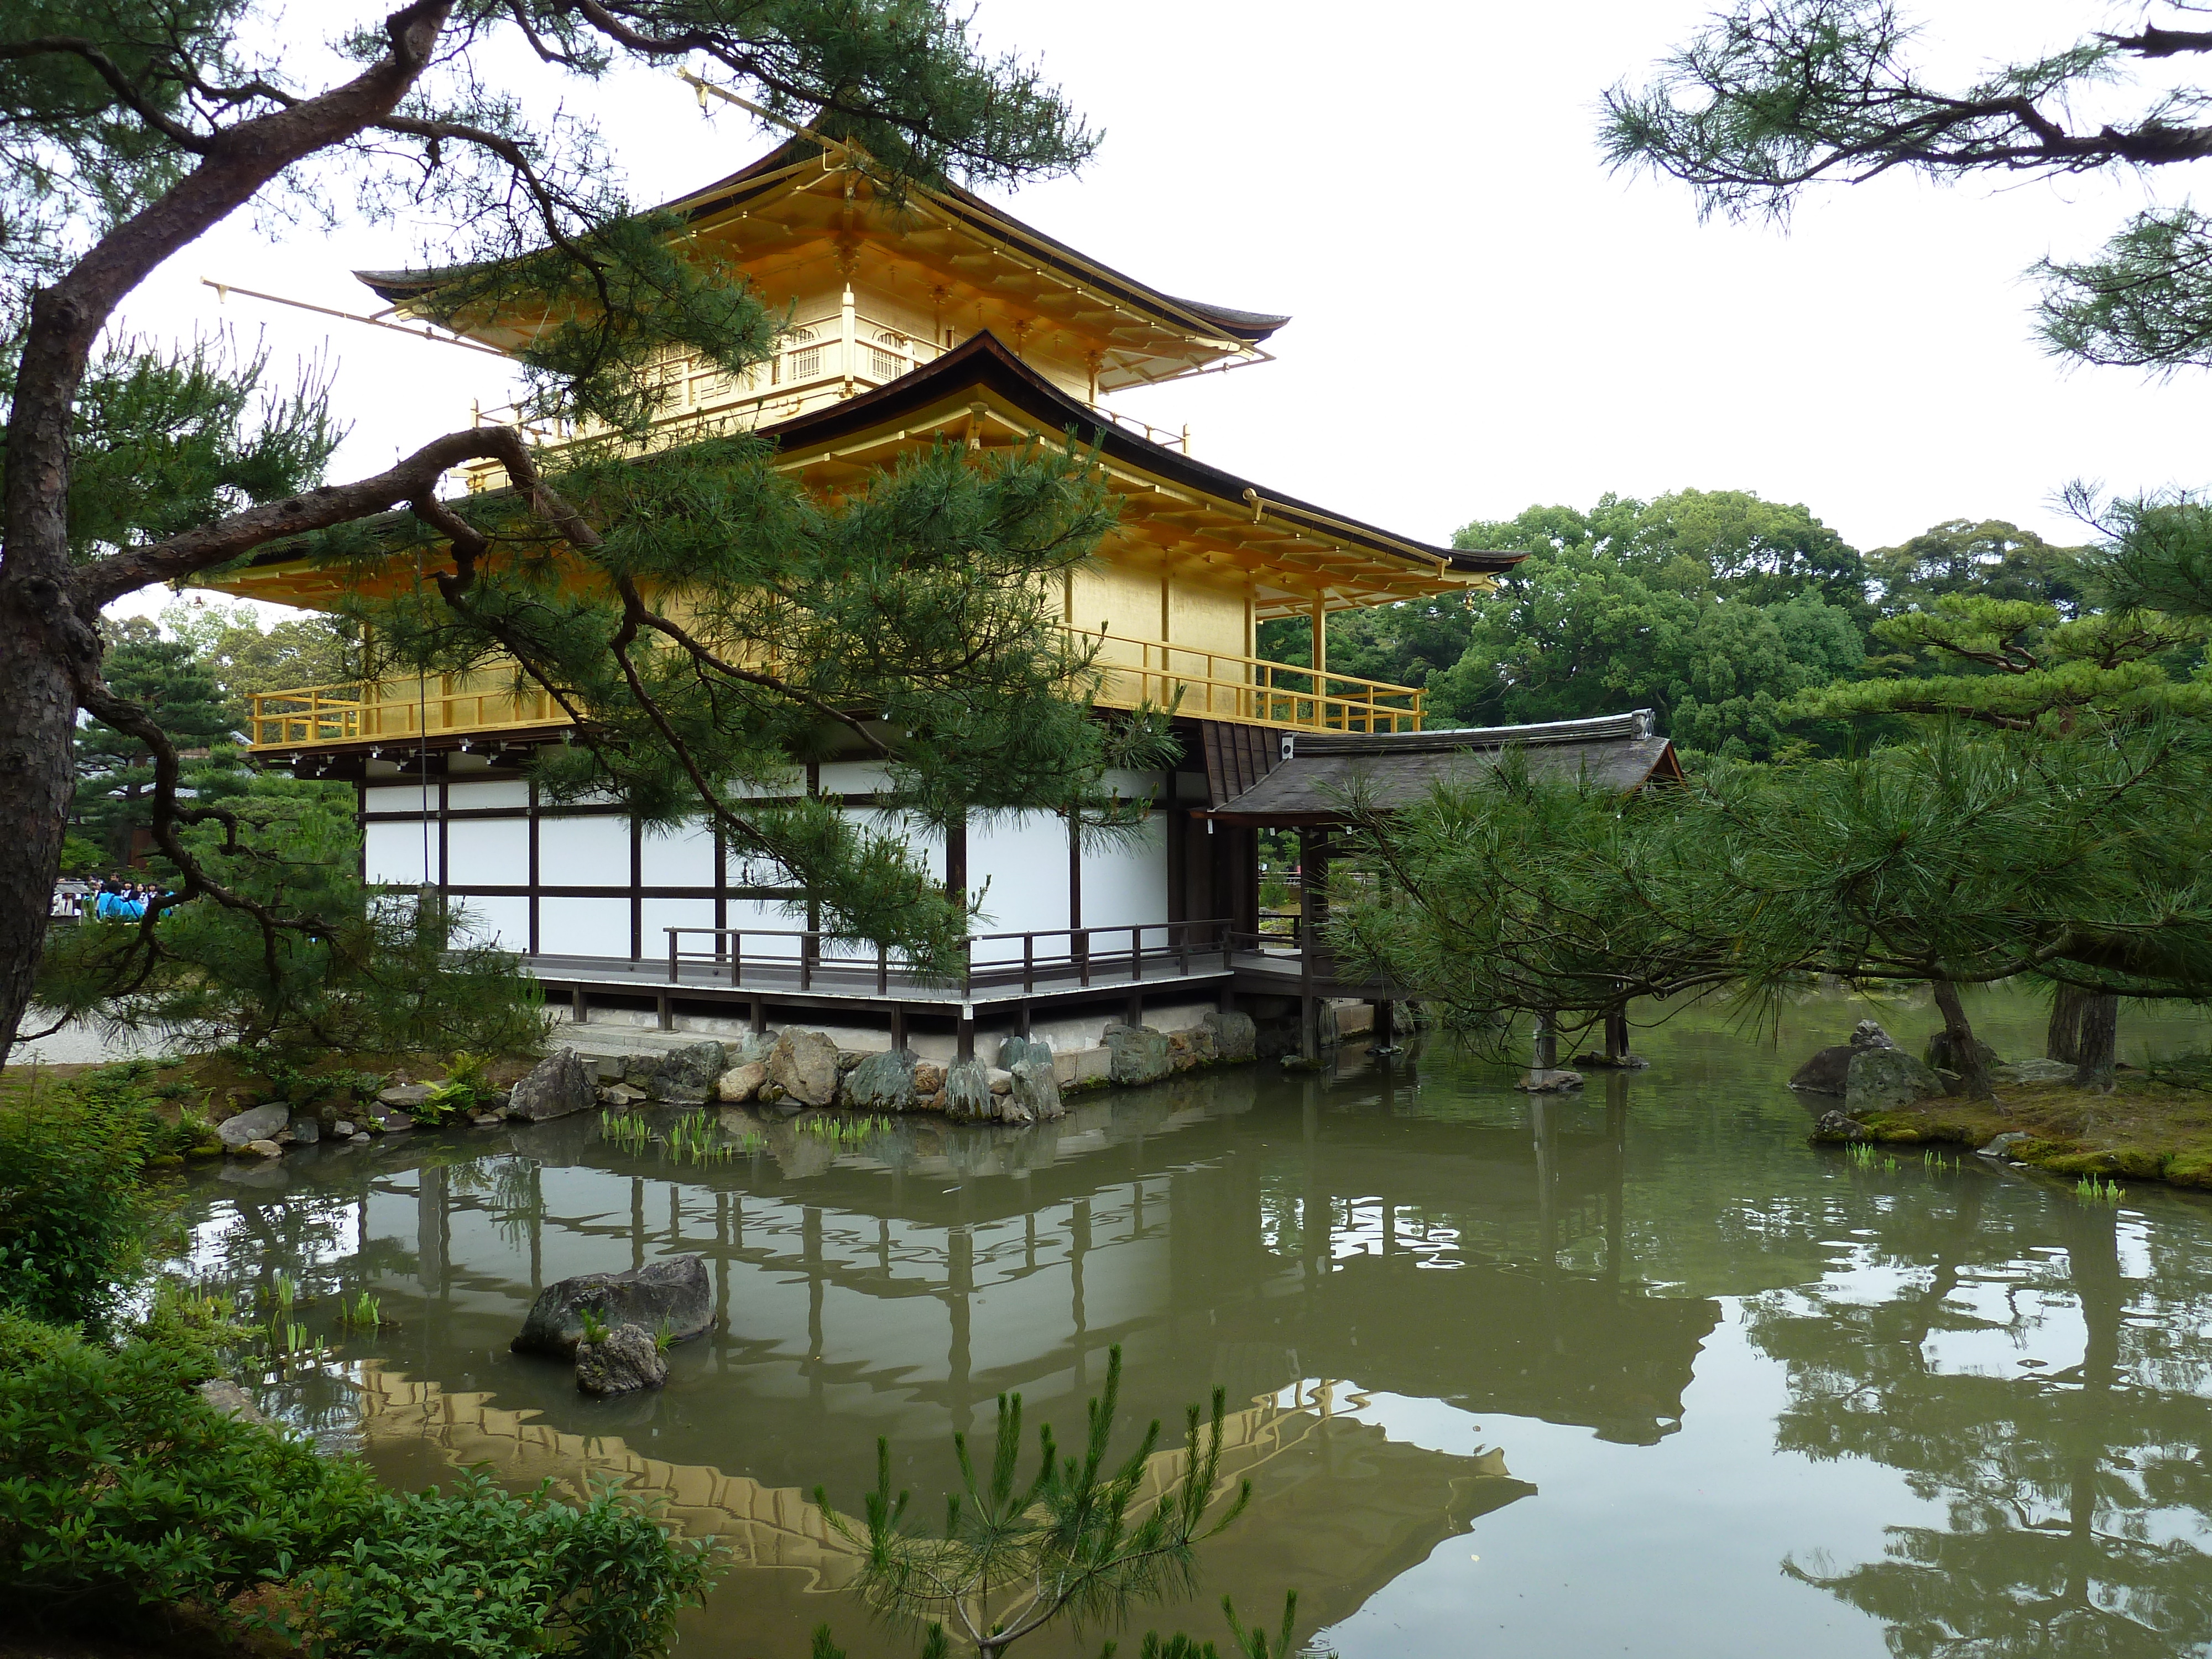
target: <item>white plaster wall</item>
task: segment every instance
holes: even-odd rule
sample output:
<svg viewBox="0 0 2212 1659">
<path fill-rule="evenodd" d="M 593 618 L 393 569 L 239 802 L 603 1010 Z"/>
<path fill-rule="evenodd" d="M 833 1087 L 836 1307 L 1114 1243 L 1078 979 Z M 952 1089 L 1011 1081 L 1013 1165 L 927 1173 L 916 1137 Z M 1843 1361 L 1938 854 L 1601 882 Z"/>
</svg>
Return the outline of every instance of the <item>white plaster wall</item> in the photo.
<svg viewBox="0 0 2212 1659">
<path fill-rule="evenodd" d="M 793 917 L 779 903 L 763 901 L 731 899 L 726 905 L 726 927 L 752 931 L 740 943 L 746 961 L 776 957 L 796 960 L 799 942 L 796 939 L 765 937 L 769 933 L 800 931 L 805 927 L 804 913 Z"/>
<path fill-rule="evenodd" d="M 629 903 L 626 898 L 546 897 L 540 900 L 540 949 L 545 954 L 629 957 Z"/>
<path fill-rule="evenodd" d="M 550 886 L 604 886 L 627 890 L 629 884 L 629 820 L 613 816 L 544 818 L 540 824 L 540 884 Z M 627 955 L 627 927 L 623 951 Z"/>
<path fill-rule="evenodd" d="M 1087 834 L 1085 840 L 1082 868 L 1082 908 L 1085 927 L 1122 926 L 1140 922 L 1164 922 L 1168 915 L 1168 871 L 1165 818 L 1155 813 L 1134 837 L 1110 846 Z M 1164 933 L 1147 936 L 1146 944 L 1156 945 L 1167 942 Z"/>
<path fill-rule="evenodd" d="M 641 948 L 647 959 L 665 962 L 669 940 L 665 927 L 713 927 L 714 924 L 714 903 L 709 899 L 645 899 L 641 906 L 642 924 Z M 715 941 L 704 935 L 689 935 L 680 940 L 685 955 L 713 951 Z M 659 884 L 648 860 L 646 875 L 649 884 Z"/>
<path fill-rule="evenodd" d="M 472 896 L 460 901 L 473 938 L 477 943 L 489 943 L 520 953 L 529 948 L 528 899 L 519 896 Z"/>
<path fill-rule="evenodd" d="M 364 810 L 370 813 L 400 811 L 419 813 L 435 811 L 436 792 L 418 784 L 384 785 L 368 787 L 364 792 Z"/>
<path fill-rule="evenodd" d="M 988 886 L 982 896 L 983 914 L 973 926 L 978 933 L 1060 930 L 1069 926 L 1067 830 L 1063 818 L 1050 813 L 1025 813 L 990 822 L 972 822 L 968 834 L 970 887 Z M 977 962 L 1021 960 L 1020 941 L 1000 941 L 977 947 Z M 1043 942 L 1050 952 L 1064 951 L 1065 940 Z"/>
<path fill-rule="evenodd" d="M 644 836 L 641 853 L 644 886 L 713 886 L 715 880 L 715 851 L 714 836 L 703 824 L 696 822 L 672 833 L 648 829 Z"/>
<path fill-rule="evenodd" d="M 823 763 L 820 769 L 820 788 L 825 794 L 873 793 L 883 787 L 885 770 L 880 762 L 831 762 Z M 802 772 L 800 786 L 803 789 L 804 775 Z"/>
<path fill-rule="evenodd" d="M 365 827 L 365 856 L 367 879 L 371 883 L 383 883 L 411 886 L 440 880 L 437 867 L 437 836 L 434 824 L 430 826 L 428 840 L 428 866 L 425 860 L 425 839 L 422 820 L 408 823 L 372 823 Z"/>
<path fill-rule="evenodd" d="M 528 879 L 528 825 L 526 820 L 450 820 L 446 827 L 447 840 L 447 884 L 459 886 L 525 884 Z"/>
<path fill-rule="evenodd" d="M 453 781 L 447 785 L 447 805 L 452 811 L 498 808 L 527 808 L 529 787 L 523 779 L 475 781 Z"/>
</svg>

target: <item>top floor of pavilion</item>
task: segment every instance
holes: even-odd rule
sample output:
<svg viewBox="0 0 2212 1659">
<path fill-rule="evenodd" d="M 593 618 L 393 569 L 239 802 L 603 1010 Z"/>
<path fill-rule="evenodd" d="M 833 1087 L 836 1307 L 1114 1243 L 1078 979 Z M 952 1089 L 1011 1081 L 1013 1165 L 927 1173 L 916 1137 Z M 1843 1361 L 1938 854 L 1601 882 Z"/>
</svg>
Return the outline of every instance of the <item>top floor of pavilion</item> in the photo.
<svg viewBox="0 0 2212 1659">
<path fill-rule="evenodd" d="M 1063 624 L 1097 641 L 1103 705 L 1172 704 L 1185 716 L 1309 730 L 1404 731 L 1423 724 L 1420 690 L 1329 672 L 1324 623 L 1328 611 L 1479 590 L 1519 556 L 1461 551 L 1389 532 L 1205 464 L 1191 454 L 1188 428 L 1169 431 L 1112 409 L 1111 394 L 1270 362 L 1265 344 L 1290 319 L 1176 298 L 1103 264 L 953 185 L 910 185 L 897 201 L 883 192 L 859 157 L 833 139 L 796 136 L 744 169 L 666 205 L 699 257 L 741 275 L 790 325 L 770 357 L 739 374 L 673 349 L 655 366 L 665 396 L 655 442 L 739 428 L 759 431 L 777 444 L 780 465 L 817 491 L 836 492 L 902 455 L 950 436 L 976 450 L 1075 436 L 1097 444 L 1121 520 L 1095 561 L 1066 585 Z M 258 698 L 252 735 L 257 750 L 293 751 L 556 733 L 564 720 L 495 673 L 441 684 L 300 688 Z M 210 583 L 234 593 L 317 609 L 337 603 L 337 578 L 280 550 Z M 358 272 L 371 289 L 402 313 L 428 313 L 443 277 L 436 271 Z M 1312 665 L 1272 663 L 1257 654 L 1259 623 L 1288 617 L 1310 629 Z M 461 316 L 451 324 L 483 345 L 511 352 L 527 343 L 526 320 Z M 464 471 L 469 490 L 503 489 L 504 470 L 488 461 Z M 550 452 L 588 434 L 525 427 L 526 439 Z M 513 420 L 512 411 L 478 411 L 479 421 Z"/>
</svg>

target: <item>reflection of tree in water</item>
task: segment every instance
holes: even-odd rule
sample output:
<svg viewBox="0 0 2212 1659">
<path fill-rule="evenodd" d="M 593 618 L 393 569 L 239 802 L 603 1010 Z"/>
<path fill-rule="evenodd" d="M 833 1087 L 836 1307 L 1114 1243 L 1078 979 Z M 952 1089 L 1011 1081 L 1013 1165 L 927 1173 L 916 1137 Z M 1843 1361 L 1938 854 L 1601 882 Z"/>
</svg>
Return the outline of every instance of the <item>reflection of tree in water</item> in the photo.
<svg viewBox="0 0 2212 1659">
<path fill-rule="evenodd" d="M 1922 1270 L 1887 1299 L 1867 1302 L 1864 1273 L 1804 1294 L 1776 1294 L 1753 1305 L 1747 1322 L 1753 1341 L 1789 1368 L 1792 1401 L 1778 1419 L 1777 1447 L 1822 1459 L 1862 1456 L 1901 1471 L 1916 1494 L 1946 1506 L 1945 1525 L 1889 1527 L 1884 1559 L 1838 1571 L 1814 1571 L 1786 1559 L 1784 1571 L 1884 1622 L 1889 1650 L 1904 1659 L 2151 1658 L 2199 1653 L 2212 1633 L 2212 1472 L 2203 1450 L 2212 1433 L 2212 1401 L 2203 1395 L 2212 1279 L 2202 1264 L 2162 1260 L 2147 1283 L 2123 1278 L 2115 1212 L 2089 1206 L 2068 1214 L 2042 1198 L 2007 1218 L 1985 1213 L 1986 1181 L 1959 1181 L 1948 1206 L 1933 1193 L 1883 1217 L 1882 1267 Z M 1930 1340 L 1951 1332 L 2033 1330 L 2058 1301 L 2077 1308 L 2087 1340 L 2079 1365 L 2025 1376 L 1944 1370 L 1930 1361 Z M 1983 1317 L 1954 1294 L 2009 1278 L 2002 1316 Z"/>
</svg>

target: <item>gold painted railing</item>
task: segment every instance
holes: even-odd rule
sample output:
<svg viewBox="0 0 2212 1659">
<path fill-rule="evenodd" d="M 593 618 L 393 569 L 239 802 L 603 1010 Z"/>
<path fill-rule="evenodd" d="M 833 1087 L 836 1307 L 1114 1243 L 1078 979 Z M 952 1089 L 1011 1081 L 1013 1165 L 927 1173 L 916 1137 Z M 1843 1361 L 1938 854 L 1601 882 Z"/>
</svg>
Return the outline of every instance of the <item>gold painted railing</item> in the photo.
<svg viewBox="0 0 2212 1659">
<path fill-rule="evenodd" d="M 258 751 L 368 742 L 404 743 L 427 736 L 464 735 L 569 725 L 569 720 L 551 697 L 541 690 L 516 691 L 506 676 L 488 673 L 308 688 L 254 694 L 252 697 L 250 746 Z"/>
<path fill-rule="evenodd" d="M 1147 702 L 1191 716 L 1319 731 L 1370 732 L 1420 730 L 1423 720 L 1424 689 L 1326 672 L 1236 653 L 1078 629 L 1077 637 L 1101 645 L 1095 665 L 1105 677 L 1098 701 L 1121 708 Z"/>
<path fill-rule="evenodd" d="M 1338 674 L 1315 675 L 1310 668 L 1131 636 L 1076 629 L 1079 638 L 1100 644 L 1097 665 L 1103 678 L 1097 702 L 1126 708 L 1147 702 L 1188 716 L 1316 731 L 1368 732 L 1419 730 L 1423 720 L 1423 690 Z M 255 694 L 252 698 L 250 743 L 254 750 L 284 750 L 362 743 L 404 744 L 424 737 L 463 736 L 568 726 L 570 722 L 553 700 L 540 690 L 517 692 L 506 675 L 485 673 L 296 689 Z"/>
</svg>

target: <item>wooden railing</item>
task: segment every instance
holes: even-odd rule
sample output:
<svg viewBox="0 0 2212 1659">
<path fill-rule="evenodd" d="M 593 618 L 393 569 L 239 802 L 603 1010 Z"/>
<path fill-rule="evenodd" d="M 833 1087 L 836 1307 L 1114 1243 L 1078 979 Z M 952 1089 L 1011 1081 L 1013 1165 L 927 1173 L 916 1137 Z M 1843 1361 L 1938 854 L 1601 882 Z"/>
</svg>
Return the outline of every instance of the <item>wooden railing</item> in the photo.
<svg viewBox="0 0 2212 1659">
<path fill-rule="evenodd" d="M 518 692 L 506 677 L 486 674 L 472 676 L 433 676 L 423 681 L 399 680 L 256 693 L 251 696 L 249 746 L 258 751 L 366 742 L 407 743 L 427 736 L 469 735 L 568 725 L 569 720 L 549 694 L 535 689 Z"/>
<path fill-rule="evenodd" d="M 1105 676 L 1099 701 L 1124 708 L 1148 701 L 1186 715 L 1321 731 L 1371 732 L 1421 730 L 1425 690 L 1419 688 L 1313 670 L 1237 653 L 1078 628 L 1070 629 L 1080 639 L 1100 642 L 1095 666 Z"/>
<path fill-rule="evenodd" d="M 1100 643 L 1101 704 L 1127 708 L 1146 702 L 1190 716 L 1308 730 L 1366 732 L 1419 730 L 1423 722 L 1423 690 L 1312 670 L 1243 655 L 1092 630 L 1073 629 L 1079 639 Z M 510 676 L 490 672 L 302 688 L 252 695 L 249 744 L 255 751 L 289 750 L 355 743 L 406 743 L 421 738 L 564 726 L 572 723 L 550 696 L 539 690 L 515 690 Z"/>
<path fill-rule="evenodd" d="M 927 981 L 971 1000 L 978 990 L 1035 993 L 1040 987 L 1145 982 L 1151 969 L 1184 975 L 1231 968 L 1231 921 L 1215 919 L 972 935 L 952 975 Z M 712 981 L 743 989 L 749 968 L 754 988 L 790 988 L 807 993 L 817 988 L 889 996 L 893 988 L 917 988 L 927 981 L 910 963 L 878 945 L 872 951 L 817 931 L 666 927 L 668 984 L 681 985 L 686 963 L 703 966 Z M 692 937 L 711 940 L 708 948 L 685 950 L 683 941 Z"/>
</svg>

